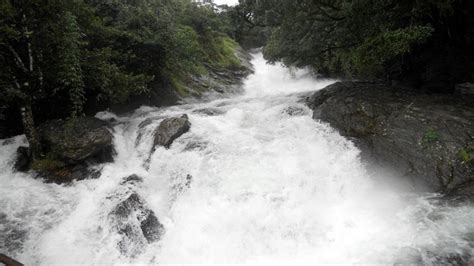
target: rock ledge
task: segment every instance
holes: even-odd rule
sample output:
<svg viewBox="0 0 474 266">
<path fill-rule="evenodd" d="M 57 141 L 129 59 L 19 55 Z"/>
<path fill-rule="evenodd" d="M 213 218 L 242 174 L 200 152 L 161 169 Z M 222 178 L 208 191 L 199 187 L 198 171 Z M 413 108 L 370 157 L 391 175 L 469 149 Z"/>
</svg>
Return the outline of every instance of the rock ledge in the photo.
<svg viewBox="0 0 474 266">
<path fill-rule="evenodd" d="M 474 99 L 470 97 L 462 97 L 454 95 L 434 95 L 420 94 L 413 91 L 390 87 L 381 84 L 362 82 L 338 82 L 316 93 L 307 99 L 307 103 L 314 111 L 313 118 L 327 122 L 344 136 L 351 138 L 362 151 L 362 156 L 381 166 L 392 169 L 409 179 L 414 188 L 445 193 L 449 195 L 473 198 L 474 186 Z"/>
</svg>

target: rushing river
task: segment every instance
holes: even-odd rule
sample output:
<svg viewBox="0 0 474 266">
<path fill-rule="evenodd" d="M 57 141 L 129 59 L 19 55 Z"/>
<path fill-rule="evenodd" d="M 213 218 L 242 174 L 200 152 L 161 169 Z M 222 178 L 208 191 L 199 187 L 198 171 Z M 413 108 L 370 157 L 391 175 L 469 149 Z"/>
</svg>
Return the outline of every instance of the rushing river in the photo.
<svg viewBox="0 0 474 266">
<path fill-rule="evenodd" d="M 294 265 L 300 263 L 374 263 L 378 264 L 411 263 L 440 264 L 461 262 L 474 265 L 474 207 L 465 205 L 448 206 L 437 199 L 436 195 L 416 194 L 394 188 L 393 181 L 384 181 L 385 177 L 369 173 L 359 158 L 359 149 L 326 124 L 312 120 L 312 111 L 301 102 L 302 95 L 323 88 L 333 81 L 315 80 L 302 70 L 290 71 L 278 65 L 268 65 L 258 53 L 253 60 L 256 72 L 246 79 L 241 94 L 203 103 L 187 104 L 166 108 L 143 107 L 131 115 L 118 117 L 108 113 L 97 114 L 101 118 L 115 117 L 114 142 L 117 154 L 114 163 L 103 165 L 101 178 L 79 181 L 69 185 L 46 184 L 26 174 L 12 172 L 15 149 L 26 142 L 22 136 L 0 141 L 0 253 L 9 254 L 27 265 L 103 264 L 234 263 Z M 144 180 L 133 188 L 146 202 L 164 226 L 165 232 L 160 241 L 138 247 L 135 254 L 126 257 L 118 248 L 119 236 L 107 218 L 112 209 L 126 194 L 122 179 L 134 173 Z M 170 150 L 159 148 L 150 156 L 154 129 L 164 117 L 188 114 L 192 125 L 190 131 L 174 142 Z M 150 117 L 153 122 L 140 130 L 139 124 Z"/>
</svg>

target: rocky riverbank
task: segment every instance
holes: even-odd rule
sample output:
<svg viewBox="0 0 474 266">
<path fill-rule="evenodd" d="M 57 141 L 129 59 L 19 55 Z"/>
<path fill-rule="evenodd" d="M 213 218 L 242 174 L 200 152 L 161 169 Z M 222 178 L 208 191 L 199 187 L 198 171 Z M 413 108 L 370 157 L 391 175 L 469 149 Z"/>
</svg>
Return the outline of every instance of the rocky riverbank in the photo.
<svg viewBox="0 0 474 266">
<path fill-rule="evenodd" d="M 48 182 L 63 183 L 90 178 L 100 177 L 100 165 L 104 163 L 113 162 L 113 121 L 105 121 L 92 117 L 85 116 L 69 121 L 60 119 L 47 121 L 37 127 L 44 153 L 42 159 L 32 161 L 28 147 L 19 147 L 17 151 L 17 159 L 14 167 L 18 171 L 26 171 L 33 170 L 37 176 Z M 121 107 L 122 111 L 130 111 L 134 108 L 147 103 L 156 106 L 164 106 L 177 103 L 179 101 L 193 101 L 193 99 L 200 99 L 210 94 L 232 93 L 239 89 L 243 79 L 253 71 L 250 54 L 238 47 L 235 53 L 240 62 L 240 67 L 221 69 L 209 69 L 208 74 L 197 77 L 191 77 L 182 95 L 176 92 L 167 98 L 163 95 L 163 99 L 156 99 L 150 98 L 146 101 Z M 165 119 L 155 131 L 155 139 L 152 151 L 158 146 L 169 147 L 175 139 L 187 131 L 190 126 L 187 115 L 180 117 L 173 117 Z"/>
<path fill-rule="evenodd" d="M 253 67 L 250 62 L 252 58 L 249 51 L 245 50 L 238 45 L 234 51 L 235 57 L 239 64 L 226 67 L 217 67 L 209 65 L 205 66 L 206 70 L 204 74 L 200 74 L 188 75 L 184 83 L 176 83 L 165 86 L 160 86 L 158 90 L 154 90 L 148 95 L 135 96 L 125 103 L 111 106 L 110 110 L 116 113 L 125 113 L 136 109 L 143 105 L 156 106 L 169 106 L 185 102 L 194 102 L 206 100 L 206 98 L 216 98 L 223 94 L 239 92 L 242 82 L 249 74 L 253 73 Z"/>
<path fill-rule="evenodd" d="M 431 95 L 419 93 L 410 90 L 373 83 L 361 82 L 338 82 L 316 93 L 307 99 L 309 105 L 314 111 L 314 119 L 325 121 L 335 128 L 343 135 L 352 139 L 362 152 L 362 157 L 386 169 L 394 170 L 398 175 L 406 178 L 414 189 L 421 190 L 436 191 L 452 196 L 474 199 L 474 98 L 470 95 L 465 94 L 451 95 Z"/>
</svg>

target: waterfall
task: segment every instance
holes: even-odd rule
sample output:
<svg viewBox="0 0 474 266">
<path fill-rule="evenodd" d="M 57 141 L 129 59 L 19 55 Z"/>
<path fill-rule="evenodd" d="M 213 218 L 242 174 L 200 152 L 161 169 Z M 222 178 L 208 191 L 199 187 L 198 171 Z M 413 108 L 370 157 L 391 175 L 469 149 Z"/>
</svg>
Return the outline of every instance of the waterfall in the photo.
<svg viewBox="0 0 474 266">
<path fill-rule="evenodd" d="M 474 208 L 469 205 L 452 206 L 440 203 L 437 194 L 420 194 L 396 188 L 382 176 L 368 172 L 352 142 L 341 136 L 327 124 L 312 120 L 312 112 L 300 99 L 309 93 L 325 87 L 335 81 L 315 79 L 304 69 L 290 71 L 280 65 L 267 65 L 261 54 L 255 54 L 253 60 L 256 72 L 245 80 L 242 93 L 202 103 L 181 105 L 164 108 L 142 107 L 126 117 L 105 112 L 97 114 L 100 119 L 115 117 L 113 131 L 116 154 L 114 163 L 101 165 L 101 178 L 78 181 L 68 185 L 46 184 L 27 173 L 15 173 L 12 169 L 16 148 L 26 142 L 23 136 L 0 141 L 0 253 L 9 254 L 27 265 L 100 264 L 140 263 L 145 264 L 190 263 L 309 264 L 322 263 L 431 264 L 461 261 L 473 264 L 474 230 Z M 149 243 L 142 238 L 130 236 L 126 242 L 109 214 L 132 193 L 137 194 L 163 225 L 163 234 L 159 240 Z M 150 155 L 154 130 L 164 118 L 187 114 L 192 125 L 190 131 L 177 139 L 169 149 L 159 148 Z M 140 182 L 123 182 L 130 175 L 139 176 Z"/>
</svg>

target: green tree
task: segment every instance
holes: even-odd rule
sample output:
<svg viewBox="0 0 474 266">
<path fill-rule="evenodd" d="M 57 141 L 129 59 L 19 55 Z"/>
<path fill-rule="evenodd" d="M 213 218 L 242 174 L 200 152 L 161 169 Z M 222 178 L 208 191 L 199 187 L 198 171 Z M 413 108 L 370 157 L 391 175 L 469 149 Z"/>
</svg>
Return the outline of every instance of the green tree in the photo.
<svg viewBox="0 0 474 266">
<path fill-rule="evenodd" d="M 179 92 L 191 75 L 203 75 L 210 69 L 233 68 L 239 63 L 234 53 L 237 44 L 228 37 L 234 31 L 226 12 L 217 13 L 214 7 L 197 4 L 190 0 L 147 0 L 119 1 L 97 0 L 0 0 L 0 97 L 1 111 L 17 107 L 21 110 L 24 130 L 30 145 L 34 160 L 42 156 L 42 149 L 34 122 L 55 118 L 73 118 L 84 114 L 92 104 L 94 111 L 118 103 L 124 103 L 137 96 L 148 96 L 170 86 Z"/>
<path fill-rule="evenodd" d="M 403 78 L 411 75 L 421 82 L 444 78 L 442 71 L 446 77 L 446 82 L 441 84 L 452 85 L 456 82 L 463 82 L 473 78 L 473 34 L 471 29 L 474 25 L 471 14 L 474 10 L 473 1 L 452 0 L 407 1 L 383 0 L 242 0 L 240 5 L 246 10 L 243 21 L 249 24 L 264 24 L 272 31 L 264 50 L 264 55 L 270 62 L 281 61 L 288 65 L 311 66 L 319 73 L 336 76 L 346 76 L 360 78 Z M 460 65 L 469 66 L 461 70 Z"/>
</svg>

